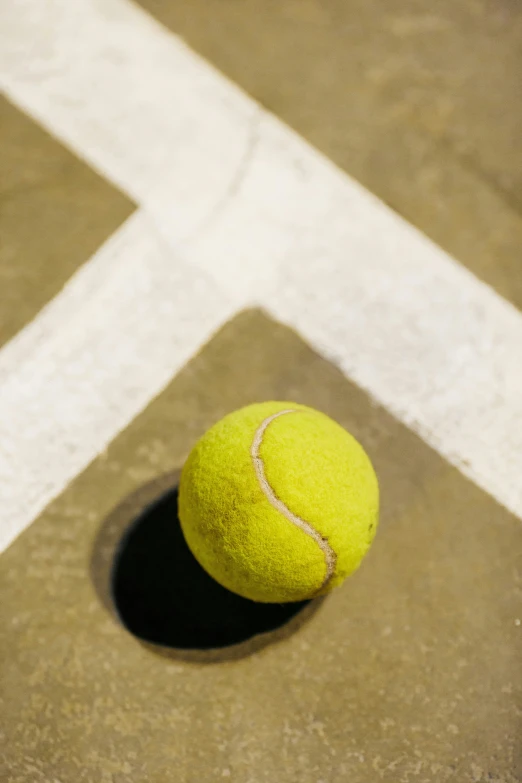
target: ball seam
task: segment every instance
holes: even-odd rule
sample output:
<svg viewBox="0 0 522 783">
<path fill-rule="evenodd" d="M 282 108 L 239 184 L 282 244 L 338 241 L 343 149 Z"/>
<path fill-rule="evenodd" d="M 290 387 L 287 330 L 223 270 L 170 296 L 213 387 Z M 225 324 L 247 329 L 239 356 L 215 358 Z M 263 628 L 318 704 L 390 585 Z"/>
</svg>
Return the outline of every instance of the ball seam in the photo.
<svg viewBox="0 0 522 783">
<path fill-rule="evenodd" d="M 334 574 L 337 560 L 336 554 L 325 538 L 309 523 L 291 511 L 276 494 L 273 488 L 268 481 L 263 460 L 260 454 L 260 450 L 266 430 L 273 421 L 283 415 L 302 412 L 296 409 L 285 409 L 265 418 L 256 431 L 250 449 L 251 457 L 258 482 L 263 493 L 271 505 L 287 519 L 315 541 L 323 553 L 326 566 L 326 572 L 324 580 L 318 590 L 322 590 L 327 586 Z"/>
</svg>

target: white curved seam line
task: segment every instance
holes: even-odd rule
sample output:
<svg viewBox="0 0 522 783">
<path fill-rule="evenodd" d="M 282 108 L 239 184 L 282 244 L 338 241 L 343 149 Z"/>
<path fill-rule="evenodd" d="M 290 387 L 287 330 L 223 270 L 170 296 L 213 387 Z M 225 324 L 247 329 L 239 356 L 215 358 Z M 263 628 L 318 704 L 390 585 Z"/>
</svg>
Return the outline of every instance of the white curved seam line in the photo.
<svg viewBox="0 0 522 783">
<path fill-rule="evenodd" d="M 265 431 L 272 421 L 283 415 L 291 413 L 296 413 L 300 411 L 293 409 L 285 409 L 265 418 L 255 433 L 251 448 L 251 455 L 256 475 L 262 491 L 267 499 L 274 508 L 314 540 L 323 552 L 326 564 L 326 574 L 319 590 L 326 586 L 334 574 L 336 562 L 336 554 L 325 539 L 307 522 L 292 512 L 277 496 L 268 481 L 266 476 L 264 464 L 259 452 Z"/>
</svg>

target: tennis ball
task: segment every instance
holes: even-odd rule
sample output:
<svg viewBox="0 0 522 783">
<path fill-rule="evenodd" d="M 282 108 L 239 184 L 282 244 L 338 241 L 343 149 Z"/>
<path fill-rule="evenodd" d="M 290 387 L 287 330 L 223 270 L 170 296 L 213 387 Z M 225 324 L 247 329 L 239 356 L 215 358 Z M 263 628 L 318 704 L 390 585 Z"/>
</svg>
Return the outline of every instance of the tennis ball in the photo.
<svg viewBox="0 0 522 783">
<path fill-rule="evenodd" d="M 285 402 L 266 402 L 247 406 L 226 416 L 216 424 L 196 443 L 183 468 L 179 488 L 179 517 L 187 544 L 200 565 L 220 584 L 243 597 L 262 602 L 292 602 L 319 596 L 331 591 L 359 566 L 375 535 L 378 515 L 378 483 L 370 461 L 360 444 L 338 424 L 324 414 L 303 405 Z"/>
</svg>

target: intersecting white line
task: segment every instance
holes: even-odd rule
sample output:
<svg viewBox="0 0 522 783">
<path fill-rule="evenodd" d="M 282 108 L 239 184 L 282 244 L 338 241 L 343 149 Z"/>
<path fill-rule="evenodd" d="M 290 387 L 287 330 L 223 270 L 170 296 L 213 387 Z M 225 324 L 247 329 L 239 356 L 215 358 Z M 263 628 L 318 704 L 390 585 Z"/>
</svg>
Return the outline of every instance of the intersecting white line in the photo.
<svg viewBox="0 0 522 783">
<path fill-rule="evenodd" d="M 147 216 L 139 212 L 133 214 L 89 262 L 81 267 L 58 296 L 0 352 L 0 546 L 6 546 L 150 401 L 236 309 L 208 277 L 177 259 L 162 242 Z"/>
<path fill-rule="evenodd" d="M 0 354 L 0 509 L 4 546 L 149 402 L 218 325 L 244 305 L 256 302 L 296 329 L 374 397 L 504 505 L 522 517 L 522 316 L 518 311 L 336 167 L 128 0 L 4 0 L 0 8 L 0 81 L 8 97 L 139 204 L 140 209 L 32 322 Z"/>
</svg>

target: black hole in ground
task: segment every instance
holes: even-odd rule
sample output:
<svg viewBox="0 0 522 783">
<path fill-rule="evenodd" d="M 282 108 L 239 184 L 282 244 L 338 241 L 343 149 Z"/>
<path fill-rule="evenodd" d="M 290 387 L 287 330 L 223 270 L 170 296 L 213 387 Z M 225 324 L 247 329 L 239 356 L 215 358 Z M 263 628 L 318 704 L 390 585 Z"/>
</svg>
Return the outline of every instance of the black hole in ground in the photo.
<svg viewBox="0 0 522 783">
<path fill-rule="evenodd" d="M 168 647 L 203 650 L 226 647 L 243 642 L 259 634 L 269 632 L 281 627 L 302 610 L 310 601 L 281 604 L 262 604 L 241 597 L 220 586 L 201 568 L 186 544 L 177 515 L 177 487 L 164 495 L 138 517 L 122 541 L 114 562 L 111 582 L 114 603 L 121 620 L 128 630 L 143 640 Z"/>
</svg>

